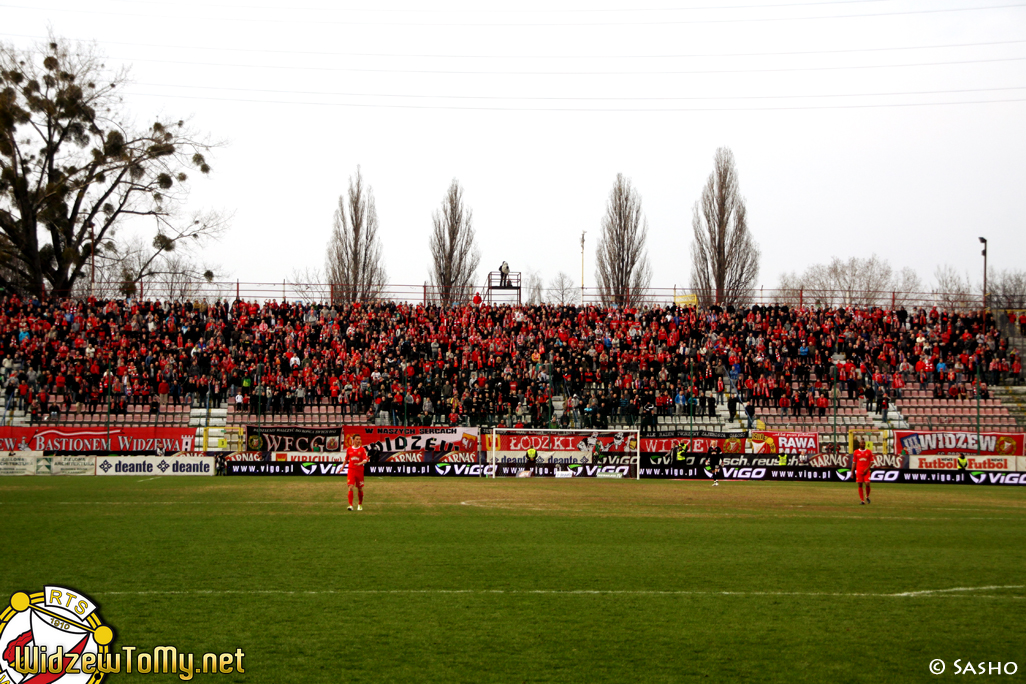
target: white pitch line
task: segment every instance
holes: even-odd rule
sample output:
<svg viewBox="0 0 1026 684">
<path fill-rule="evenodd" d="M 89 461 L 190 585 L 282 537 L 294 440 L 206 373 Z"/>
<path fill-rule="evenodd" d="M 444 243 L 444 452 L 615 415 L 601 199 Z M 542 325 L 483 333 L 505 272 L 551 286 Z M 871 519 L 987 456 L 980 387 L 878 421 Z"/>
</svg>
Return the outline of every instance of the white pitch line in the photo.
<svg viewBox="0 0 1026 684">
<path fill-rule="evenodd" d="M 409 589 L 325 590 L 161 590 L 91 592 L 97 595 L 302 595 L 361 595 L 365 594 L 394 595 L 439 595 L 460 594 L 483 595 L 561 595 L 565 596 L 584 595 L 611 596 L 634 595 L 647 596 L 720 596 L 755 597 L 841 597 L 864 598 L 909 598 L 962 596 L 973 597 L 972 592 L 1026 588 L 1026 585 L 1004 585 L 1000 586 L 965 587 L 907 592 L 887 593 L 736 591 L 654 590 L 569 590 L 465 589 Z M 1025 598 L 1016 596 L 975 595 L 981 598 Z"/>
</svg>

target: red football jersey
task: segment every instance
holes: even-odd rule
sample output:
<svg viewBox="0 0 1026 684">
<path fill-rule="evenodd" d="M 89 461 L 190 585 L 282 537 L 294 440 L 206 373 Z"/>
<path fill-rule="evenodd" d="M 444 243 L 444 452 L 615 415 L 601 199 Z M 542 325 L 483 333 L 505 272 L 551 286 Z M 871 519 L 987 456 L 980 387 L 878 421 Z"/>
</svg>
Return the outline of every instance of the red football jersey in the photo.
<svg viewBox="0 0 1026 684">
<path fill-rule="evenodd" d="M 362 476 L 364 465 L 369 459 L 365 447 L 353 447 L 351 446 L 347 448 L 346 456 L 346 460 L 348 464 L 348 473 Z"/>
<path fill-rule="evenodd" d="M 853 454 L 854 466 L 856 470 L 861 471 L 869 470 L 874 463 L 875 457 L 872 451 L 868 449 L 858 449 L 860 450 L 855 450 Z"/>
</svg>

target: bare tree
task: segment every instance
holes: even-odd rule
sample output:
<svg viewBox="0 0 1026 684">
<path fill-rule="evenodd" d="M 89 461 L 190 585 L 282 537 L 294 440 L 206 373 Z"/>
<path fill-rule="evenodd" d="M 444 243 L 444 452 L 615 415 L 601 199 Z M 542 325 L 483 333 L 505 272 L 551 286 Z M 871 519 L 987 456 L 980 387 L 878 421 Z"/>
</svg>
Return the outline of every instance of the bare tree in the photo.
<svg viewBox="0 0 1026 684">
<path fill-rule="evenodd" d="M 580 292 L 574 281 L 564 272 L 560 271 L 549 284 L 549 297 L 551 302 L 561 304 L 575 304 L 579 299 Z"/>
<path fill-rule="evenodd" d="M 82 297 L 92 295 L 102 298 L 135 297 L 177 300 L 211 298 L 215 288 L 211 285 L 215 279 L 222 276 L 220 267 L 198 261 L 189 242 L 182 243 L 182 248 L 176 249 L 177 241 L 157 250 L 138 234 L 127 240 L 112 240 L 90 257 L 89 278 L 78 279 L 72 290 L 72 295 Z"/>
<path fill-rule="evenodd" d="M 109 249 L 117 228 L 130 218 L 149 217 L 156 222 L 151 258 L 170 251 L 177 242 L 205 234 L 224 224 L 199 220 L 181 222 L 178 212 L 188 197 L 187 170 L 190 166 L 205 174 L 211 171 L 204 155 L 212 145 L 197 139 L 182 120 L 159 120 L 145 129 L 135 129 L 121 110 L 121 88 L 126 82 L 126 72 L 109 72 L 94 47 L 79 45 L 72 47 L 51 35 L 47 44 L 25 51 L 0 44 L 0 91 L 2 95 L 0 122 L 0 231 L 6 239 L 0 285 L 41 296 L 46 290 L 68 295 L 99 252 Z"/>
<path fill-rule="evenodd" d="M 383 263 L 373 191 L 370 187 L 365 187 L 359 166 L 355 178 L 350 176 L 347 194 L 339 196 L 331 237 L 328 245 L 325 268 L 329 284 L 333 287 L 332 303 L 347 303 L 377 299 L 384 288 L 387 278 Z"/>
<path fill-rule="evenodd" d="M 526 276 L 526 294 L 525 303 L 532 305 L 540 304 L 544 302 L 544 295 L 543 291 L 544 287 L 543 280 L 537 271 L 533 269 L 528 269 Z"/>
<path fill-rule="evenodd" d="M 647 223 L 642 212 L 640 195 L 623 174 L 618 174 L 608 200 L 597 250 L 597 263 L 596 276 L 603 303 L 608 306 L 635 306 L 643 299 L 652 277 L 646 249 Z"/>
<path fill-rule="evenodd" d="M 691 247 L 692 263 L 691 284 L 702 304 L 742 305 L 748 302 L 758 277 L 760 252 L 747 227 L 745 201 L 740 192 L 734 157 L 729 148 L 719 148 L 715 154 L 713 171 L 708 178 L 700 200 L 694 205 L 693 220 L 694 240 Z"/>
<path fill-rule="evenodd" d="M 1013 310 L 1021 310 L 1026 309 L 1026 271 L 1018 270 L 1010 270 L 990 274 L 988 300 L 991 306 L 996 309 Z"/>
<path fill-rule="evenodd" d="M 903 307 L 908 308 L 916 307 L 920 303 L 925 291 L 925 287 L 918 273 L 910 267 L 904 267 L 892 278 L 893 304 L 895 308 Z"/>
<path fill-rule="evenodd" d="M 900 285 L 913 286 L 920 281 L 913 270 L 905 269 L 896 276 L 888 262 L 874 255 L 868 258 L 851 257 L 846 260 L 835 257 L 827 264 L 815 264 L 807 268 L 803 274 L 787 273 L 781 276 L 780 286 L 783 295 L 795 303 L 800 296 L 805 304 L 815 306 L 890 306 Z"/>
<path fill-rule="evenodd" d="M 440 210 L 436 210 L 433 215 L 433 230 L 429 242 L 432 264 L 430 279 L 435 301 L 446 307 L 466 302 L 472 297 L 480 255 L 475 243 L 475 234 L 472 222 L 472 211 L 463 204 L 463 189 L 454 177 L 447 191 Z"/>
<path fill-rule="evenodd" d="M 935 300 L 939 301 L 944 307 L 950 310 L 961 311 L 979 308 L 981 301 L 974 296 L 972 284 L 968 274 L 963 278 L 954 267 L 948 264 L 944 264 L 937 267 L 934 273 L 936 288 L 934 292 Z"/>
<path fill-rule="evenodd" d="M 294 268 L 287 280 L 291 290 L 291 298 L 312 302 L 330 302 L 332 289 L 330 285 L 326 285 L 322 271 L 318 268 L 306 267 L 302 268 Z"/>
</svg>

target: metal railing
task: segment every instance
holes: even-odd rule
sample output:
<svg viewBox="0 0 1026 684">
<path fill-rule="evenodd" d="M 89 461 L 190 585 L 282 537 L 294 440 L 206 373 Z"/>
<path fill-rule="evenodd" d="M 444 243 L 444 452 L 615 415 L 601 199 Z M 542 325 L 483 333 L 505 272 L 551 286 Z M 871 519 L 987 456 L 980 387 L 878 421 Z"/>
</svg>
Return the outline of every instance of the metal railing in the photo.
<svg viewBox="0 0 1026 684">
<path fill-rule="evenodd" d="M 612 293 L 598 287 L 576 288 L 573 304 L 602 307 L 618 307 L 621 303 L 638 308 L 676 305 L 685 307 L 718 305 L 722 307 L 783 306 L 802 308 L 872 308 L 918 310 L 974 311 L 982 308 L 982 295 L 969 293 L 881 291 L 860 291 L 763 288 L 720 292 L 679 287 L 647 288 L 640 290 Z M 180 282 L 171 287 L 158 283 L 141 283 L 135 291 L 137 299 L 167 301 L 213 301 L 298 302 L 309 304 L 329 304 L 353 300 L 353 292 L 344 285 L 327 283 L 257 282 L 236 280 Z M 486 293 L 488 281 L 478 285 L 447 290 L 426 284 L 385 284 L 371 296 L 360 295 L 365 301 L 439 305 L 443 303 L 459 304 L 470 303 L 477 292 Z M 567 296 L 565 291 L 542 289 L 543 301 L 552 304 L 559 304 L 559 295 Z M 97 296 L 122 297 L 115 289 L 108 293 L 100 292 Z M 996 305 L 995 297 L 991 297 L 990 306 Z"/>
</svg>

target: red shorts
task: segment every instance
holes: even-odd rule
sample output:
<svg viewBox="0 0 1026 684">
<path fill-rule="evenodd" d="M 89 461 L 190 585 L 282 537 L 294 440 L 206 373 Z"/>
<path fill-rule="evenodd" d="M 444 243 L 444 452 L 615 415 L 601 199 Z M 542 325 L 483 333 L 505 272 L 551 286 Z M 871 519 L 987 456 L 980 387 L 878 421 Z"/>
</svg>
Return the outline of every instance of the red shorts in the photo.
<svg viewBox="0 0 1026 684">
<path fill-rule="evenodd" d="M 864 470 L 856 470 L 856 483 L 866 483 L 870 482 L 871 470 L 868 469 Z"/>
<path fill-rule="evenodd" d="M 364 486 L 364 475 L 362 469 L 358 473 L 351 470 L 347 473 L 347 485 L 356 485 L 360 487 Z"/>
</svg>

